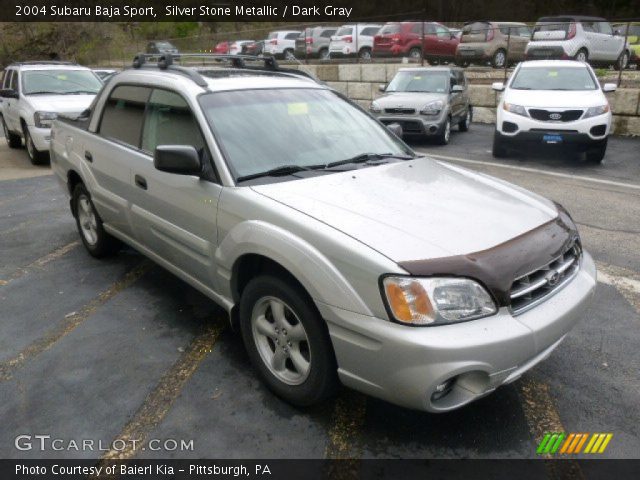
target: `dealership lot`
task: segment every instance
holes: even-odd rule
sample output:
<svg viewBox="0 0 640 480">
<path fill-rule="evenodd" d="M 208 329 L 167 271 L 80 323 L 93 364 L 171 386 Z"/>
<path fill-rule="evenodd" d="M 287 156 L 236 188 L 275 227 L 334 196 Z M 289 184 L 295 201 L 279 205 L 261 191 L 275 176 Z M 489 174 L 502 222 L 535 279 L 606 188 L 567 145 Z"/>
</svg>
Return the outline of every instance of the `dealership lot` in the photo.
<svg viewBox="0 0 640 480">
<path fill-rule="evenodd" d="M 446 161 L 494 175 L 559 201 L 571 212 L 580 229 L 585 246 L 599 263 L 600 283 L 589 314 L 549 358 L 518 381 L 469 406 L 447 414 L 435 415 L 410 411 L 345 390 L 335 401 L 309 410 L 296 410 L 270 394 L 252 371 L 239 337 L 227 327 L 222 310 L 189 286 L 128 248 L 109 260 L 97 261 L 86 254 L 80 244 L 66 198 L 46 168 L 29 166 L 25 150 L 9 150 L 3 139 L 0 144 L 0 393 L 1 398 L 0 455 L 11 458 L 71 457 L 200 458 L 425 458 L 448 457 L 499 458 L 535 457 L 537 442 L 546 431 L 583 432 L 611 432 L 614 436 L 604 456 L 610 458 L 637 458 L 640 447 L 640 350 L 640 165 L 637 161 L 640 139 L 611 138 L 604 164 L 598 167 L 559 157 L 554 151 L 541 151 L 534 155 L 516 155 L 497 161 L 491 157 L 491 126 L 474 124 L 468 133 L 452 135 L 450 146 L 413 143 L 416 149 Z M 50 435 L 64 451 L 41 450 L 36 440 L 28 451 L 13 447 L 17 435 Z M 109 447 L 114 439 L 160 440 L 122 449 Z M 68 444 L 94 439 L 94 450 L 78 452 Z M 180 440 L 185 442 L 193 447 L 180 451 Z"/>
</svg>

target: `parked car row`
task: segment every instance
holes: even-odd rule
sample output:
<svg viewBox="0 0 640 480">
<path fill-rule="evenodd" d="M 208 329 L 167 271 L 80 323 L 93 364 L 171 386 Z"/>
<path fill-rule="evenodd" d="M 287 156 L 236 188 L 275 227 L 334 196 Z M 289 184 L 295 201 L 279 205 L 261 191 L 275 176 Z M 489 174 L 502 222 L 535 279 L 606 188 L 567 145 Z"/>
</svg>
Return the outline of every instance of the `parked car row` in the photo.
<svg viewBox="0 0 640 480">
<path fill-rule="evenodd" d="M 640 23 L 631 24 L 625 44 L 626 24 L 611 25 L 605 18 L 569 15 L 540 18 L 532 28 L 525 23 L 481 20 L 467 22 L 462 29 L 453 29 L 436 22 L 406 21 L 381 24 L 351 24 L 340 26 L 319 26 L 307 28 L 303 31 L 281 30 L 270 32 L 267 39 L 259 42 L 244 40 L 232 42 L 220 42 L 215 49 L 215 53 L 232 54 L 265 54 L 287 59 L 314 58 L 325 60 L 333 58 L 356 57 L 363 59 L 394 57 L 406 57 L 415 61 L 424 57 L 430 64 L 454 63 L 462 68 L 472 64 L 489 64 L 498 69 L 528 59 L 574 59 L 594 65 L 624 68 L 633 63 L 638 64 L 640 56 Z"/>
</svg>

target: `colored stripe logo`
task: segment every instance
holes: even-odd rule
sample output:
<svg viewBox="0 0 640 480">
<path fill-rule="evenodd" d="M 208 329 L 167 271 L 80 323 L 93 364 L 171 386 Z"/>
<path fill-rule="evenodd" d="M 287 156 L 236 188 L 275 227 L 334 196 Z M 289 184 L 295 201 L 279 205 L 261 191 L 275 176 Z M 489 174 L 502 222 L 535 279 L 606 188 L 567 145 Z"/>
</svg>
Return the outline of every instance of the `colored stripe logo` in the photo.
<svg viewBox="0 0 640 480">
<path fill-rule="evenodd" d="M 581 453 L 588 454 L 602 454 L 606 449 L 613 436 L 613 433 L 546 433 L 538 446 L 536 453 L 539 455 L 558 454 L 577 454 Z"/>
</svg>

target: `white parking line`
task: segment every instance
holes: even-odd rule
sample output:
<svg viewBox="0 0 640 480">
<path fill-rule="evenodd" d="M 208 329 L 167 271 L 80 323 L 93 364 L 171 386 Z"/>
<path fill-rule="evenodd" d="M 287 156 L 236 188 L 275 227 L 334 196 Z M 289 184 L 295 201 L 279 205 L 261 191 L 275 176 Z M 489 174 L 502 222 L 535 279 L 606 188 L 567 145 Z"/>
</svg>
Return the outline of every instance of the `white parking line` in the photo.
<svg viewBox="0 0 640 480">
<path fill-rule="evenodd" d="M 616 276 L 607 273 L 600 270 L 598 272 L 598 281 L 607 285 L 620 286 L 629 290 L 637 294 L 640 294 L 640 281 L 631 278 Z"/>
<path fill-rule="evenodd" d="M 459 157 L 440 155 L 422 151 L 427 156 L 437 159 L 451 161 L 495 167 L 538 174 L 556 177 L 589 182 L 626 188 L 640 190 L 640 185 L 603 179 L 601 179 L 585 176 L 549 171 L 526 167 L 511 165 L 506 165 L 501 163 L 495 162 L 475 160 Z"/>
</svg>

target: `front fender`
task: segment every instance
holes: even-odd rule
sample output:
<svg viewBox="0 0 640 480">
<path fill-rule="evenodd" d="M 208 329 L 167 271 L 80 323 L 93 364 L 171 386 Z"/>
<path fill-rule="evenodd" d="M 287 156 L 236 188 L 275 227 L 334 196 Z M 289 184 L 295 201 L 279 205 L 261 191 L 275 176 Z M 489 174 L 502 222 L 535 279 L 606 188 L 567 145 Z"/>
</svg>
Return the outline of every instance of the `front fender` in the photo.
<svg viewBox="0 0 640 480">
<path fill-rule="evenodd" d="M 347 310 L 365 315 L 372 315 L 371 311 L 347 280 L 325 255 L 306 241 L 288 231 L 269 223 L 256 220 L 251 220 L 236 224 L 216 249 L 216 261 L 219 286 L 225 297 L 232 298 L 231 285 L 231 276 L 235 262 L 242 256 L 248 254 L 262 255 L 276 262 L 289 271 L 303 286 L 314 300 Z"/>
</svg>

